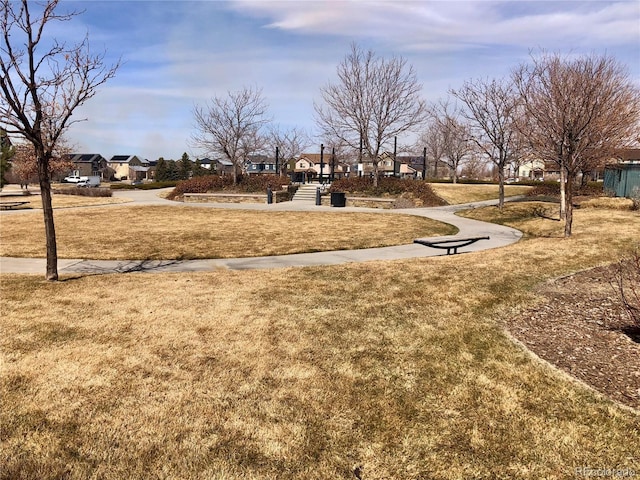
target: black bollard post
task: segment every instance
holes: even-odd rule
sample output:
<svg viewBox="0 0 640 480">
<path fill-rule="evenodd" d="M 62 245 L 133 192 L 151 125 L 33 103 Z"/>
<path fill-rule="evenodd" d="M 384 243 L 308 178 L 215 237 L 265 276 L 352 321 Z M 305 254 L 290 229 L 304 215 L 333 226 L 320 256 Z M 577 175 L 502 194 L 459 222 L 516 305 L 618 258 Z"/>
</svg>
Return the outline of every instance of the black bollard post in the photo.
<svg viewBox="0 0 640 480">
<path fill-rule="evenodd" d="M 316 190 L 316 206 L 320 206 L 321 204 L 321 198 L 320 187 L 317 187 Z"/>
</svg>

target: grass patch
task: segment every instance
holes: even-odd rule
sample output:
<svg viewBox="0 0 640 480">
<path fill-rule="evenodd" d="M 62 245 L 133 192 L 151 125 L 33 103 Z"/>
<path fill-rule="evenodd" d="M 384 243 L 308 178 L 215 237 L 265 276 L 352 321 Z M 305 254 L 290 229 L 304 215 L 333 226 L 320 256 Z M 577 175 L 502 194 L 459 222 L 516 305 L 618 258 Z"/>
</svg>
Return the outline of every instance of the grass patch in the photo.
<svg viewBox="0 0 640 480">
<path fill-rule="evenodd" d="M 129 200 L 111 197 L 95 197 L 81 196 L 71 193 L 68 194 L 64 193 L 64 189 L 60 189 L 60 192 L 52 194 L 52 205 L 54 209 L 91 206 L 98 206 L 116 204 L 128 202 Z M 15 195 L 6 195 L 2 196 L 2 201 L 27 201 L 30 203 L 20 208 L 22 209 L 42 209 L 42 203 L 40 193 L 35 194 L 25 195 L 19 193 Z M 69 189 L 70 193 L 73 190 L 97 190 L 95 189 L 76 189 Z M 3 219 L 3 225 L 7 220 Z"/>
<path fill-rule="evenodd" d="M 636 469 L 640 462 L 640 416 L 606 401 L 530 356 L 503 334 L 499 321 L 520 305 L 535 302 L 528 290 L 540 281 L 617 259 L 640 231 L 640 215 L 622 211 L 580 210 L 576 212 L 576 234 L 569 240 L 537 236 L 548 227 L 534 226 L 526 241 L 497 250 L 449 257 L 283 270 L 180 274 L 77 276 L 58 283 L 45 283 L 37 276 L 3 275 L 1 284 L 0 349 L 3 357 L 0 466 L 6 478 L 261 478 L 352 479 L 357 466 L 365 479 L 400 478 L 456 479 L 461 478 L 574 478 L 577 467 Z M 518 225 L 528 227 L 531 219 L 525 216 Z"/>
<path fill-rule="evenodd" d="M 414 238 L 456 233 L 455 227 L 421 217 L 393 214 L 297 212 L 262 212 L 167 206 L 138 206 L 103 209 L 88 209 L 57 212 L 55 216 L 59 258 L 123 259 L 227 258 L 272 255 L 333 250 L 366 248 L 411 243 Z M 0 231 L 0 256 L 45 257 L 44 227 L 40 213 L 7 215 Z"/>
<path fill-rule="evenodd" d="M 499 186 L 492 184 L 481 184 L 483 185 L 466 184 L 432 183 L 431 186 L 435 193 L 450 205 L 467 203 L 497 199 L 499 198 Z M 505 185 L 505 197 L 512 196 L 525 195 L 534 187 L 521 185 Z"/>
<path fill-rule="evenodd" d="M 581 202 L 580 204 L 580 208 L 614 209 L 615 210 L 634 210 L 634 203 L 632 199 L 628 198 L 600 197 L 597 197 Z"/>
</svg>

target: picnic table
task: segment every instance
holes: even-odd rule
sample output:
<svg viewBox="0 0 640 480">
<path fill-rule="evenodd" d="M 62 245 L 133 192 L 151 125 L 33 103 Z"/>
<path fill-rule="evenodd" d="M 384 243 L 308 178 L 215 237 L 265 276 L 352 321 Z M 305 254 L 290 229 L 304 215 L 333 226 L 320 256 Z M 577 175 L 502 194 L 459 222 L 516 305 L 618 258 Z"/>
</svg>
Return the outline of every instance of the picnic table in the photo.
<svg viewBox="0 0 640 480">
<path fill-rule="evenodd" d="M 13 209 L 21 206 L 30 203 L 29 201 L 7 201 L 5 202 L 0 202 L 0 209 Z"/>
</svg>

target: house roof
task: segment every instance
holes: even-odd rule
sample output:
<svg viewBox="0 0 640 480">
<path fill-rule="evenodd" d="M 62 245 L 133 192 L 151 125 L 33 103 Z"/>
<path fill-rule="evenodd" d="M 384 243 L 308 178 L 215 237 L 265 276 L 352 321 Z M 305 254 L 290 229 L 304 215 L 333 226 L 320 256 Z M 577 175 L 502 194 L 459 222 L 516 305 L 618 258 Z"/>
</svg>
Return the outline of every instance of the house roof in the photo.
<svg viewBox="0 0 640 480">
<path fill-rule="evenodd" d="M 147 159 L 141 156 L 137 155 L 114 155 L 109 161 L 109 162 L 114 163 L 128 163 L 134 159 L 135 158 L 137 158 L 140 162 L 144 164 L 148 164 L 149 162 Z"/>
<path fill-rule="evenodd" d="M 300 155 L 300 160 L 305 159 L 313 163 L 320 163 L 321 159 L 321 155 L 318 153 L 304 153 Z M 326 150 L 323 154 L 323 162 L 326 163 L 331 161 L 332 155 L 330 151 L 328 153 Z"/>
<path fill-rule="evenodd" d="M 99 162 L 106 159 L 99 154 L 86 154 L 74 153 L 68 155 L 69 161 L 76 163 L 91 163 L 95 161 Z"/>
<path fill-rule="evenodd" d="M 223 166 L 231 167 L 234 164 L 230 161 L 231 160 L 219 158 L 221 159 L 216 159 L 213 161 Z"/>
<path fill-rule="evenodd" d="M 629 161 L 633 162 L 640 161 L 640 148 L 634 148 L 632 149 L 621 149 L 618 153 L 619 158 L 623 161 Z"/>
</svg>

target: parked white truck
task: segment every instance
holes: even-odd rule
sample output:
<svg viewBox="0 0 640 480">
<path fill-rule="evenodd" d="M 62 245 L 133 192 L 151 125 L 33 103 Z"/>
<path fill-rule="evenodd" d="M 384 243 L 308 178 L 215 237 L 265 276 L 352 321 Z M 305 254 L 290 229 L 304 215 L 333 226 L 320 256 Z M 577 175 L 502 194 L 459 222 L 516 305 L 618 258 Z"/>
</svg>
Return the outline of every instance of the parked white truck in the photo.
<svg viewBox="0 0 640 480">
<path fill-rule="evenodd" d="M 79 171 L 76 170 L 70 175 L 64 178 L 63 182 L 76 184 L 76 186 L 81 187 L 96 187 L 100 186 L 100 176 L 83 176 L 79 175 Z"/>
<path fill-rule="evenodd" d="M 77 184 L 78 187 L 99 187 L 100 185 L 100 177 L 98 176 L 88 176 L 86 177 L 82 177 L 82 178 Z"/>
</svg>

